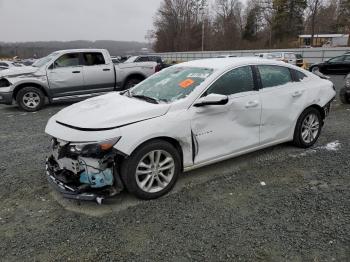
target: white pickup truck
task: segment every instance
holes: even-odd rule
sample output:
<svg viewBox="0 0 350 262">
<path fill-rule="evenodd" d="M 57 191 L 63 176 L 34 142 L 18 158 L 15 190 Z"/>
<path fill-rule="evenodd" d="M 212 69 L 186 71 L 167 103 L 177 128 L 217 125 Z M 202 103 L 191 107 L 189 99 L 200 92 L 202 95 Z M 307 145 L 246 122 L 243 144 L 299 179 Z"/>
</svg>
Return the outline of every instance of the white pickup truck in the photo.
<svg viewBox="0 0 350 262">
<path fill-rule="evenodd" d="M 30 111 L 37 111 L 43 107 L 46 101 L 50 103 L 58 101 L 70 101 L 80 100 L 113 91 L 119 91 L 127 89 L 137 84 L 154 73 L 158 70 L 157 62 L 128 63 L 114 65 L 108 51 L 103 49 L 73 49 L 69 50 L 63 50 L 55 52 L 35 62 L 32 66 L 15 68 L 0 71 L 0 104 L 12 105 L 15 101 L 23 110 Z"/>
</svg>

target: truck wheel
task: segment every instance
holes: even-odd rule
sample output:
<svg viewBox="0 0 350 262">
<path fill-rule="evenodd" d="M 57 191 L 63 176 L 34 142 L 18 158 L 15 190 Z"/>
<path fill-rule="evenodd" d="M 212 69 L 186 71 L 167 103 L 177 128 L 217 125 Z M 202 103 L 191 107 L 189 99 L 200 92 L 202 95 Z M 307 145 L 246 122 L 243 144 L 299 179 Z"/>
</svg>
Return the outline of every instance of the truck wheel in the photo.
<svg viewBox="0 0 350 262">
<path fill-rule="evenodd" d="M 125 86 L 125 90 L 129 89 L 133 87 L 139 83 L 143 81 L 141 79 L 133 78 L 135 79 L 130 79 L 126 82 Z"/>
<path fill-rule="evenodd" d="M 323 121 L 320 113 L 317 109 L 313 108 L 307 108 L 300 116 L 297 122 L 295 130 L 294 135 L 293 143 L 298 147 L 304 148 L 308 148 L 315 144 L 321 132 Z"/>
<path fill-rule="evenodd" d="M 339 94 L 341 102 L 344 104 L 349 104 L 350 102 L 350 94 L 349 96 L 346 92 L 346 88 L 342 88 L 340 91 L 340 94 Z"/>
<path fill-rule="evenodd" d="M 44 106 L 45 102 L 45 96 L 43 92 L 38 88 L 34 87 L 26 87 L 21 89 L 18 93 L 16 97 L 16 100 L 20 108 L 26 111 L 31 112 L 37 111 L 39 110 Z"/>
<path fill-rule="evenodd" d="M 181 171 L 181 160 L 179 152 L 168 142 L 161 140 L 154 140 L 141 146 L 132 153 L 131 156 L 124 160 L 121 167 L 121 175 L 124 183 L 128 191 L 138 197 L 138 198 L 146 200 L 158 198 L 169 192 L 174 186 L 179 174 Z"/>
</svg>

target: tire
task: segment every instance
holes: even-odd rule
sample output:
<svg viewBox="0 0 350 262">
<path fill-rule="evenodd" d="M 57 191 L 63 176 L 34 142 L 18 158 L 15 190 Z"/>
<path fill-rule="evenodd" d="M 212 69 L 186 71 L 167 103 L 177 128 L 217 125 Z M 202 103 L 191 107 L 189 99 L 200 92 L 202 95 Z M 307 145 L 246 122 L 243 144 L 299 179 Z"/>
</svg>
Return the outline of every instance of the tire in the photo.
<svg viewBox="0 0 350 262">
<path fill-rule="evenodd" d="M 311 72 L 316 73 L 316 72 L 320 72 L 320 68 L 317 66 L 315 66 L 311 68 Z"/>
<path fill-rule="evenodd" d="M 141 199 L 147 200 L 159 198 L 169 192 L 174 186 L 181 171 L 181 160 L 179 152 L 174 146 L 167 142 L 162 140 L 154 140 L 140 146 L 126 159 L 122 162 L 121 169 L 121 176 L 125 186 L 130 193 Z M 161 167 L 163 161 L 163 171 L 158 171 Z M 151 155 L 153 155 L 154 162 L 151 161 Z M 156 161 L 159 154 L 160 160 Z"/>
<path fill-rule="evenodd" d="M 124 88 L 125 90 L 129 89 L 133 87 L 139 83 L 143 81 L 143 80 L 137 78 L 133 78 L 133 79 L 126 80 L 128 81 L 126 82 Z"/>
<path fill-rule="evenodd" d="M 319 137 L 323 125 L 323 121 L 320 111 L 315 108 L 310 107 L 305 110 L 300 116 L 297 122 L 295 129 L 293 142 L 295 146 L 302 148 L 308 148 L 315 144 Z"/>
<path fill-rule="evenodd" d="M 349 96 L 346 92 L 346 88 L 342 88 L 340 91 L 340 94 L 339 94 L 341 102 L 344 104 L 350 104 L 350 94 Z"/>
<path fill-rule="evenodd" d="M 37 111 L 41 109 L 44 106 L 45 102 L 45 96 L 43 92 L 38 88 L 34 87 L 23 87 L 18 93 L 16 97 L 16 100 L 20 108 L 26 111 L 31 112 Z"/>
</svg>

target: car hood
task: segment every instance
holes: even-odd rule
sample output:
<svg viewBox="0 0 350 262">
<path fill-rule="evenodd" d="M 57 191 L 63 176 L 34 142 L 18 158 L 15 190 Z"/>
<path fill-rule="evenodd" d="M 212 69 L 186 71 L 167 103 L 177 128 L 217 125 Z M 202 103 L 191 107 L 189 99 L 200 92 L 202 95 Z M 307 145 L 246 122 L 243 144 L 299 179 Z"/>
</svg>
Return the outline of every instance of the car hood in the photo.
<svg viewBox="0 0 350 262">
<path fill-rule="evenodd" d="M 135 98 L 131 98 L 115 92 L 105 95 L 89 99 L 79 103 L 75 104 L 64 109 L 59 112 L 53 117 L 56 122 L 62 125 L 79 130 L 90 131 L 97 131 L 113 129 L 137 122 L 161 116 L 167 113 L 170 107 L 170 104 L 154 104 Z"/>
<path fill-rule="evenodd" d="M 37 72 L 39 69 L 40 68 L 29 66 L 25 66 L 23 67 L 11 67 L 11 68 L 0 71 L 0 77 L 14 77 L 19 75 L 23 75 L 30 74 Z"/>
</svg>

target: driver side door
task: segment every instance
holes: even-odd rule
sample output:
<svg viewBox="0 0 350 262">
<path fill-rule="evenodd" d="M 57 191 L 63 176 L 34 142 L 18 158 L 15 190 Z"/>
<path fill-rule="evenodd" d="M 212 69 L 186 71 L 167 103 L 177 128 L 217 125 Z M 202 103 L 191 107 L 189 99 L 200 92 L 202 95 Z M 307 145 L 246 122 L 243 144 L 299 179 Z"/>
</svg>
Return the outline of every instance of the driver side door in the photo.
<svg viewBox="0 0 350 262">
<path fill-rule="evenodd" d="M 223 105 L 209 105 L 201 107 L 190 107 L 192 137 L 195 149 L 194 164 L 199 164 L 240 152 L 259 145 L 259 137 L 261 110 L 261 104 L 258 90 L 256 88 L 257 86 L 254 80 L 252 68 L 249 66 L 245 66 L 228 71 L 212 84 L 203 95 L 216 94 L 227 95 L 229 99 L 227 104 Z"/>
<path fill-rule="evenodd" d="M 68 53 L 61 56 L 49 67 L 47 71 L 47 75 L 51 92 L 53 95 L 53 97 L 61 97 L 80 94 L 84 92 L 84 82 L 81 55 L 80 53 Z"/>
</svg>

